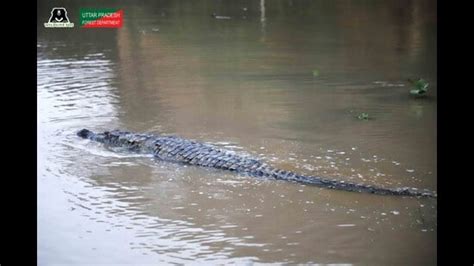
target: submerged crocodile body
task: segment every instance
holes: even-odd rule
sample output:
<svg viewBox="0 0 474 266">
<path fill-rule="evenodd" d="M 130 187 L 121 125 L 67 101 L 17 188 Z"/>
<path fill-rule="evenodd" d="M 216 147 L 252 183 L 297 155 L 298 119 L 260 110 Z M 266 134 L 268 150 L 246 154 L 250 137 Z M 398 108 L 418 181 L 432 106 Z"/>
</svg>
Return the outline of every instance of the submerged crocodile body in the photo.
<svg viewBox="0 0 474 266">
<path fill-rule="evenodd" d="M 102 143 L 109 146 L 116 147 L 121 147 L 134 152 L 153 154 L 156 158 L 169 161 L 193 165 L 233 171 L 251 176 L 277 179 L 325 188 L 356 192 L 362 192 L 383 195 L 395 195 L 425 197 L 436 197 L 435 193 L 425 190 L 424 191 L 406 187 L 402 188 L 384 188 L 361 184 L 332 180 L 324 178 L 312 176 L 304 176 L 288 171 L 275 168 L 257 159 L 247 157 L 207 144 L 202 143 L 173 136 L 163 136 L 147 134 L 139 134 L 116 130 L 99 133 L 95 133 L 86 129 L 82 129 L 77 134 L 78 136 Z"/>
</svg>

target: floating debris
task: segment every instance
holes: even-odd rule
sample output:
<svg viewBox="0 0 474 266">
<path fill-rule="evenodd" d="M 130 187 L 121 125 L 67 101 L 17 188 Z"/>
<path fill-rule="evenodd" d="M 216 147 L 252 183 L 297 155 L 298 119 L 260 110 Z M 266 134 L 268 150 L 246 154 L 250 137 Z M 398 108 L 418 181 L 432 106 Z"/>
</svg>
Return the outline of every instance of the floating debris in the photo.
<svg viewBox="0 0 474 266">
<path fill-rule="evenodd" d="M 428 82 L 420 78 L 421 79 L 419 79 L 415 81 L 410 79 L 408 80 L 411 84 L 412 83 L 413 88 L 410 90 L 410 94 L 418 96 L 424 95 L 426 94 L 428 90 L 429 84 Z"/>
<path fill-rule="evenodd" d="M 368 121 L 370 118 L 369 119 L 369 114 L 367 113 L 361 113 L 356 117 L 360 120 Z"/>
</svg>

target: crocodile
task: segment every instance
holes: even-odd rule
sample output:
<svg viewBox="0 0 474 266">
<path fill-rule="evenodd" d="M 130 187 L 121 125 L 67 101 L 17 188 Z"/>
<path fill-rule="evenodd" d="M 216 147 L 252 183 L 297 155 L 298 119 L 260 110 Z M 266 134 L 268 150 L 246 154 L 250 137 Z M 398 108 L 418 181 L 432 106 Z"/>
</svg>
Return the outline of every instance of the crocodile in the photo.
<svg viewBox="0 0 474 266">
<path fill-rule="evenodd" d="M 406 187 L 396 188 L 386 188 L 363 184 L 328 179 L 322 177 L 301 175 L 293 172 L 276 168 L 256 158 L 252 158 L 251 156 L 243 155 L 208 144 L 182 138 L 176 136 L 147 134 L 116 130 L 99 133 L 95 133 L 87 129 L 83 129 L 77 132 L 77 136 L 87 139 L 98 142 L 110 147 L 119 147 L 137 153 L 153 154 L 153 156 L 161 160 L 204 167 L 208 167 L 236 172 L 248 176 L 268 178 L 287 181 L 324 188 L 353 192 L 358 192 L 375 194 L 380 195 L 390 195 L 422 197 L 429 197 L 433 198 L 437 197 L 436 193 L 428 190 L 419 190 L 415 188 Z"/>
</svg>

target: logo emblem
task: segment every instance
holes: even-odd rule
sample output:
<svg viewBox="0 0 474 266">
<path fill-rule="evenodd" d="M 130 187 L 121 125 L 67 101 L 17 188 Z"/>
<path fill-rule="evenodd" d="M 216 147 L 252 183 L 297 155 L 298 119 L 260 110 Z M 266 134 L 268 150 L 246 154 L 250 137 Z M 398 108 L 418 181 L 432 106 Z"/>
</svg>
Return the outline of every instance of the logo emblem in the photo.
<svg viewBox="0 0 474 266">
<path fill-rule="evenodd" d="M 54 7 L 51 12 L 51 15 L 47 23 L 44 23 L 44 26 L 48 28 L 70 28 L 74 27 L 74 23 L 71 23 L 68 18 L 66 9 L 63 7 Z"/>
</svg>

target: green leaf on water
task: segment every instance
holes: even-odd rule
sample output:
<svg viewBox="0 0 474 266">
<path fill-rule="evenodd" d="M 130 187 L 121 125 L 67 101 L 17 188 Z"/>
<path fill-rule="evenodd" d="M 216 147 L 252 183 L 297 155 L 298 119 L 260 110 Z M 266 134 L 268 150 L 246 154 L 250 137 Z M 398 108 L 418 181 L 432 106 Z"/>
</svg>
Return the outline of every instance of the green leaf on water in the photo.
<svg viewBox="0 0 474 266">
<path fill-rule="evenodd" d="M 410 93 L 413 95 L 422 95 L 426 93 L 426 90 L 413 89 L 409 91 L 411 92 Z"/>
<path fill-rule="evenodd" d="M 423 79 L 419 78 L 421 79 L 415 80 L 409 80 L 412 84 L 412 89 L 410 90 L 410 94 L 415 95 L 423 95 L 427 93 L 429 85 L 429 83 Z"/>
<path fill-rule="evenodd" d="M 365 120 L 365 121 L 369 120 L 369 114 L 367 113 L 361 113 L 356 117 L 360 120 Z"/>
<path fill-rule="evenodd" d="M 319 71 L 316 69 L 315 68 L 312 72 L 313 76 L 315 77 L 319 76 Z"/>
</svg>

